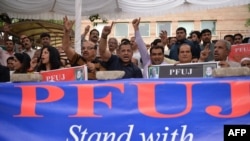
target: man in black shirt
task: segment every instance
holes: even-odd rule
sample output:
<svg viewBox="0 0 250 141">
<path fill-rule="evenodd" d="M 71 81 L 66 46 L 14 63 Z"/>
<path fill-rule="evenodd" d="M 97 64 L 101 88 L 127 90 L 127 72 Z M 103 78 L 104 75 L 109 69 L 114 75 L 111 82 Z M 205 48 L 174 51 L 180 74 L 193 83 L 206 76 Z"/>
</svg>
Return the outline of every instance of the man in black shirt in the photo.
<svg viewBox="0 0 250 141">
<path fill-rule="evenodd" d="M 121 70 L 125 71 L 125 74 L 123 78 L 142 78 L 142 73 L 140 69 L 135 65 L 131 62 L 131 61 L 133 54 L 132 46 L 131 46 L 130 42 L 125 41 L 120 44 L 118 49 L 119 51 L 119 56 L 113 55 L 112 55 L 110 51 L 107 50 L 107 38 L 111 31 L 113 23 L 112 24 L 111 26 L 105 26 L 103 29 L 100 42 L 99 49 L 101 59 L 108 70 Z"/>
</svg>

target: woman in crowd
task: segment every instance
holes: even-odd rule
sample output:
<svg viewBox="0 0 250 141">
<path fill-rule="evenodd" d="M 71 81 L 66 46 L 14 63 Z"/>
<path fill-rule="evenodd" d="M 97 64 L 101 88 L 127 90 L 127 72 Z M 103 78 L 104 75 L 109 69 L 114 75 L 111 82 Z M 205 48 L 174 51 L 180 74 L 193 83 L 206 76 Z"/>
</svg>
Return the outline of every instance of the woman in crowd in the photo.
<svg viewBox="0 0 250 141">
<path fill-rule="evenodd" d="M 25 53 L 15 53 L 14 56 L 13 67 L 14 65 L 14 73 L 27 73 L 29 68 L 30 68 L 30 63 L 31 59 L 29 55 Z"/>
<path fill-rule="evenodd" d="M 39 65 L 37 70 L 38 72 L 43 71 L 53 70 L 57 69 L 62 68 L 62 65 L 60 59 L 60 55 L 57 49 L 51 46 L 44 46 L 41 51 L 41 54 L 40 59 L 41 63 Z"/>
</svg>

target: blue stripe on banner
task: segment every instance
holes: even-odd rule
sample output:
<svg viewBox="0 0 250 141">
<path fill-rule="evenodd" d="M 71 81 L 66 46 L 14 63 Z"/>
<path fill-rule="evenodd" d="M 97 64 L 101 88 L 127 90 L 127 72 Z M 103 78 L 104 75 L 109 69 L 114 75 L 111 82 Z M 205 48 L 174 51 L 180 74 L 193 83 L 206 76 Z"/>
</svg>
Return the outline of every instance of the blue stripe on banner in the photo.
<svg viewBox="0 0 250 141">
<path fill-rule="evenodd" d="M 250 77 L 230 77 L 232 78 L 190 79 L 160 79 L 156 80 L 130 79 L 107 81 L 59 82 L 23 83 L 1 83 L 0 88 L 0 141 L 18 141 L 22 140 L 29 141 L 53 141 L 57 140 L 64 141 L 209 141 L 214 138 L 217 141 L 223 141 L 224 135 L 224 125 L 250 125 L 250 115 L 249 111 L 250 103 Z"/>
</svg>

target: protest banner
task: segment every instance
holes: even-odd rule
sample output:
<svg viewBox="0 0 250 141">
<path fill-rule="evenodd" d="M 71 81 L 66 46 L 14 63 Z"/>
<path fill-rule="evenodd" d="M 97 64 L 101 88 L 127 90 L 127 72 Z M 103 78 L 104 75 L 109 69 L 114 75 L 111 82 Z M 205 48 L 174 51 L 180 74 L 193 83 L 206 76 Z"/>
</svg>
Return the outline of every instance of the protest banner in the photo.
<svg viewBox="0 0 250 141">
<path fill-rule="evenodd" d="M 185 141 L 209 141 L 214 140 L 219 141 L 223 141 L 225 135 L 232 139 L 236 139 L 234 135 L 241 136 L 241 134 L 234 134 L 230 128 L 234 129 L 235 127 L 224 125 L 238 125 L 237 127 L 243 127 L 241 125 L 250 125 L 250 114 L 249 110 L 250 104 L 250 81 L 250 77 L 236 77 L 232 78 L 213 78 L 209 79 L 199 78 L 188 78 L 182 79 L 178 78 L 145 80 L 145 79 L 102 81 L 82 81 L 60 82 L 12 83 L 1 83 L 0 88 L 0 141 L 7 141 L 89 141 Z M 244 134 L 250 132 L 245 130 Z M 225 131 L 231 132 L 225 134 Z M 223 130 L 226 126 L 227 130 Z"/>
<path fill-rule="evenodd" d="M 86 65 L 84 65 L 80 66 L 67 68 L 57 69 L 55 70 L 43 71 L 39 73 L 42 75 L 42 81 L 72 81 L 76 80 L 77 81 L 84 80 L 88 80 L 87 69 Z"/>
<path fill-rule="evenodd" d="M 240 62 L 242 58 L 246 57 L 250 57 L 250 44 L 240 44 L 236 45 L 232 45 L 231 47 L 231 51 L 228 57 L 228 60 L 231 61 Z"/>
<path fill-rule="evenodd" d="M 173 65 L 174 64 L 162 65 L 153 65 L 149 66 L 148 71 L 148 78 L 172 78 L 191 77 L 212 77 L 212 75 L 213 69 L 218 68 L 218 62 L 205 62 L 201 63 L 189 63 Z"/>
</svg>

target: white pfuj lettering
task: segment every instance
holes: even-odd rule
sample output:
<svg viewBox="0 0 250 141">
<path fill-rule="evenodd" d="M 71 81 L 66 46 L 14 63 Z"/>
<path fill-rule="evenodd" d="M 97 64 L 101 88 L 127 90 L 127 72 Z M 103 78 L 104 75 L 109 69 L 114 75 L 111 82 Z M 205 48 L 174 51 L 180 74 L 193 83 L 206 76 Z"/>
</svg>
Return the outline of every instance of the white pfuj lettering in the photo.
<svg viewBox="0 0 250 141">
<path fill-rule="evenodd" d="M 122 134 L 118 135 L 114 132 L 97 132 L 89 133 L 87 128 L 84 129 L 83 130 L 81 125 L 72 125 L 69 130 L 69 132 L 72 137 L 72 138 L 67 138 L 66 141 L 71 141 L 73 139 L 73 141 L 131 141 L 132 132 L 133 132 L 134 125 L 128 125 L 129 129 L 128 132 L 123 132 Z"/>
<path fill-rule="evenodd" d="M 228 133 L 228 136 L 240 136 L 238 135 L 243 136 L 245 136 L 243 135 L 247 133 L 246 129 L 230 129 Z"/>
<path fill-rule="evenodd" d="M 250 52 L 250 45 L 249 47 L 245 47 L 235 48 L 235 52 L 237 53 L 242 52 Z"/>
<path fill-rule="evenodd" d="M 181 135 L 179 137 L 178 129 L 176 129 L 169 135 L 171 135 L 170 139 L 168 137 L 169 126 L 168 128 L 166 125 L 164 132 L 160 133 L 160 132 L 153 133 L 152 131 L 149 135 L 147 135 L 144 133 L 143 132 L 139 134 L 141 136 L 142 140 L 143 141 L 170 141 L 170 140 L 172 141 L 177 141 L 175 140 L 182 141 L 193 141 L 193 133 L 190 133 L 186 134 L 187 126 L 188 125 L 184 125 L 180 126 L 182 127 Z"/>
<path fill-rule="evenodd" d="M 57 74 L 59 75 L 54 75 L 46 76 L 46 81 L 56 81 L 65 80 L 65 74 Z"/>
<path fill-rule="evenodd" d="M 169 71 L 169 75 L 192 75 L 192 68 L 187 68 L 189 69 L 184 68 L 186 69 L 176 68 L 178 69 L 170 69 Z"/>
</svg>

